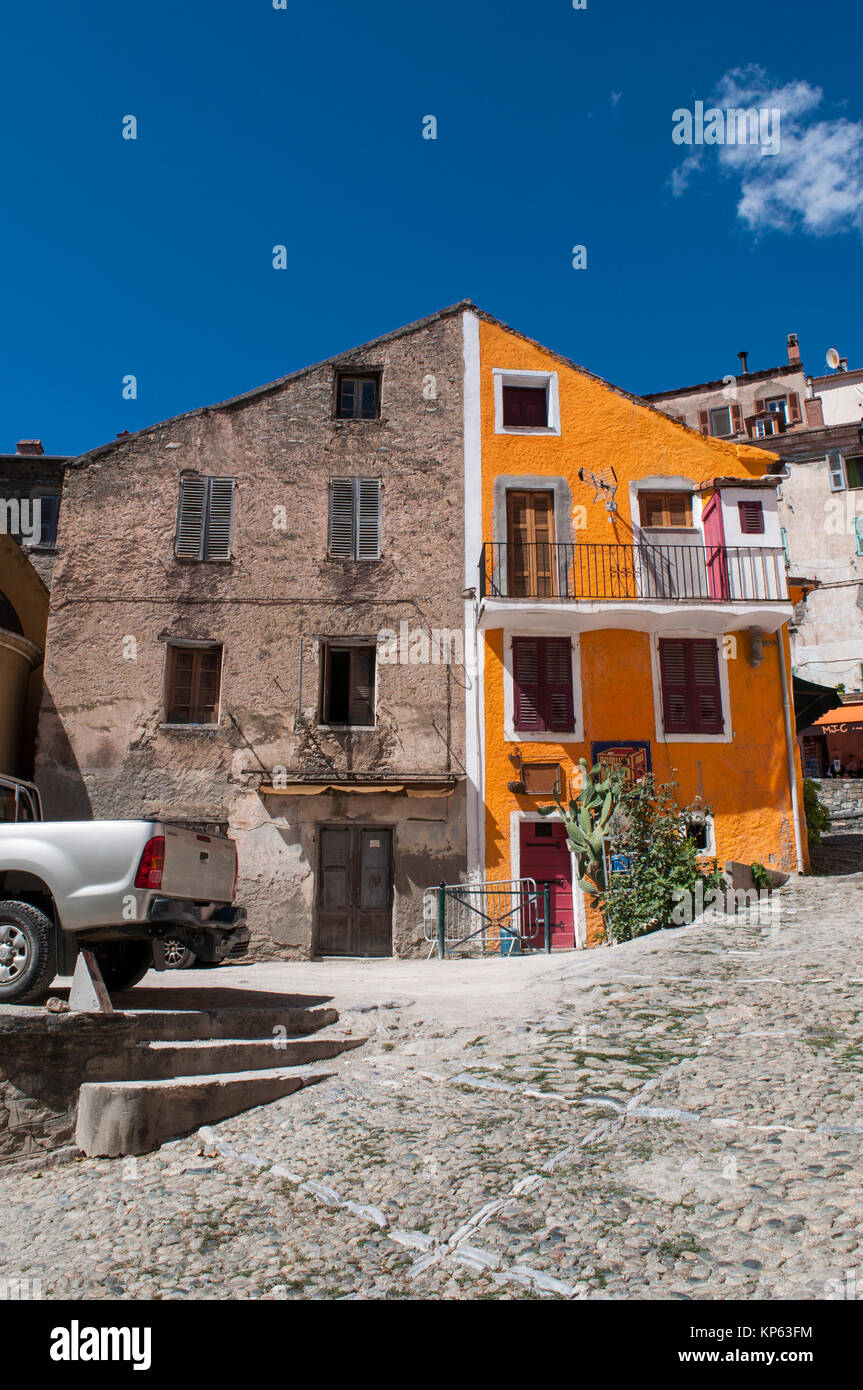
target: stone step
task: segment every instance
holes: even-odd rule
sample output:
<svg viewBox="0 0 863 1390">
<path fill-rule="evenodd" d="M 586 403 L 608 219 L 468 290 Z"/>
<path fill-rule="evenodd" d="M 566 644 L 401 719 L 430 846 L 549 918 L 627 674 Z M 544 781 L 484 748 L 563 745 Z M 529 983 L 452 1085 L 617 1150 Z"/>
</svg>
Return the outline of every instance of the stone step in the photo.
<svg viewBox="0 0 863 1390">
<path fill-rule="evenodd" d="M 149 1152 L 166 1141 L 187 1136 L 202 1125 L 224 1119 L 291 1094 L 305 1086 L 321 1081 L 330 1073 L 308 1073 L 281 1067 L 267 1070 L 175 1077 L 170 1079 L 93 1082 L 84 1083 L 79 1092 L 75 1144 L 89 1157 L 135 1155 Z"/>
<path fill-rule="evenodd" d="M 299 1037 L 274 1040 L 250 1038 L 216 1040 L 198 1039 L 191 1041 L 152 1041 L 135 1048 L 132 1053 L 129 1079 L 165 1079 L 219 1073 L 246 1072 L 304 1065 L 337 1057 L 344 1052 L 361 1046 L 368 1039 L 329 1035 L 325 1037 Z"/>
<path fill-rule="evenodd" d="M 134 1020 L 135 1039 L 139 1042 L 160 1041 L 183 1042 L 201 1040 L 259 1039 L 307 1035 L 338 1022 L 338 1011 L 331 1007 L 249 1007 L 228 1007 L 211 1010 L 123 1010 L 122 1017 Z"/>
</svg>

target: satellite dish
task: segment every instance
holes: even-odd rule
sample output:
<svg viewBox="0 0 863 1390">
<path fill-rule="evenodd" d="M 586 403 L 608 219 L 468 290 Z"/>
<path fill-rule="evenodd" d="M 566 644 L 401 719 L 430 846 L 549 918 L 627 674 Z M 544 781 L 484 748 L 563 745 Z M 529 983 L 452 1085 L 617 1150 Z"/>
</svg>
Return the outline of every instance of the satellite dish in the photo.
<svg viewBox="0 0 863 1390">
<path fill-rule="evenodd" d="M 827 351 L 826 358 L 827 365 L 831 368 L 835 370 L 839 365 L 841 359 L 838 350 L 835 348 L 831 348 Z"/>
</svg>

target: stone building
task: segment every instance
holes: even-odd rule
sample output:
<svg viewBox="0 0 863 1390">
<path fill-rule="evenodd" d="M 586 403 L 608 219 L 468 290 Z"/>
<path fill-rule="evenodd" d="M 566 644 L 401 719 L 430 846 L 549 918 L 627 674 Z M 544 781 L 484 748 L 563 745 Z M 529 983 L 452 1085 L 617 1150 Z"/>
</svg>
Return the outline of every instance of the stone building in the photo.
<svg viewBox="0 0 863 1390">
<path fill-rule="evenodd" d="M 412 954 L 423 947 L 422 894 L 427 886 L 460 880 L 466 870 L 466 708 L 473 699 L 465 638 L 464 443 L 465 306 L 459 305 L 234 399 L 185 414 L 93 450 L 71 463 L 66 475 L 61 545 L 53 577 L 36 776 L 50 817 L 147 817 L 222 828 L 239 842 L 239 900 L 247 907 L 257 956 Z"/>
<path fill-rule="evenodd" d="M 790 629 L 795 673 L 815 683 L 863 692 L 863 393 L 863 370 L 847 370 L 847 362 L 831 349 L 827 359 L 836 366 L 827 375 L 811 376 L 804 371 L 796 334 L 788 336 L 788 363 L 749 374 L 744 353 L 741 374 L 644 397 L 663 411 L 710 434 L 733 440 L 739 438 L 779 455 L 783 474 L 779 495 L 780 521 L 790 572 L 819 581 L 805 605 L 799 606 Z"/>
</svg>

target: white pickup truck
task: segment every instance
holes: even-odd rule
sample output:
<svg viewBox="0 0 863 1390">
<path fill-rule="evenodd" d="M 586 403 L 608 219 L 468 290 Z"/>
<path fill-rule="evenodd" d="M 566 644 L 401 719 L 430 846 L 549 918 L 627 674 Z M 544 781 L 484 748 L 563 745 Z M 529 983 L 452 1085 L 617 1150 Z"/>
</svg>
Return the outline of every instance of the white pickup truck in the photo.
<svg viewBox="0 0 863 1390">
<path fill-rule="evenodd" d="M 237 875 L 236 843 L 229 839 L 153 820 L 44 822 L 38 789 L 31 783 L 0 775 L 0 1003 L 30 1003 L 44 997 L 55 975 L 70 971 L 79 945 L 86 945 L 96 956 L 108 990 L 119 990 L 137 983 L 151 966 L 165 968 L 162 941 L 182 942 L 204 963 L 246 954 L 249 939 L 245 909 L 233 906 Z"/>
</svg>

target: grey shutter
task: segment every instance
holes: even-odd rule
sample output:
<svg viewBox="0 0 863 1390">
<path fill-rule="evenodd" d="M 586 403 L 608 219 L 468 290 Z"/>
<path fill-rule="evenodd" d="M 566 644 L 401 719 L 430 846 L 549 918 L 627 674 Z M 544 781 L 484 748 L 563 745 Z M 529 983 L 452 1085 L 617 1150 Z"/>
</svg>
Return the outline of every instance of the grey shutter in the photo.
<svg viewBox="0 0 863 1390">
<path fill-rule="evenodd" d="M 845 490 L 846 483 L 845 478 L 843 457 L 840 451 L 831 451 L 827 456 L 830 490 L 834 492 Z"/>
<path fill-rule="evenodd" d="M 207 480 L 199 476 L 181 477 L 177 525 L 175 541 L 175 553 L 179 558 L 190 559 L 203 559 L 207 490 Z"/>
<path fill-rule="evenodd" d="M 353 726 L 369 726 L 375 723 L 374 708 L 375 649 L 370 647 L 351 648 L 349 724 Z"/>
<path fill-rule="evenodd" d="M 229 478 L 208 478 L 209 491 L 204 559 L 210 560 L 226 560 L 230 558 L 231 550 L 234 492 L 235 481 Z"/>
<path fill-rule="evenodd" d="M 350 559 L 354 558 L 354 479 L 331 479 L 330 486 L 328 536 L 328 550 L 330 555 L 337 558 Z"/>
<path fill-rule="evenodd" d="M 381 485 L 379 479 L 357 479 L 357 547 L 356 558 L 360 560 L 379 559 L 381 551 Z"/>
</svg>

